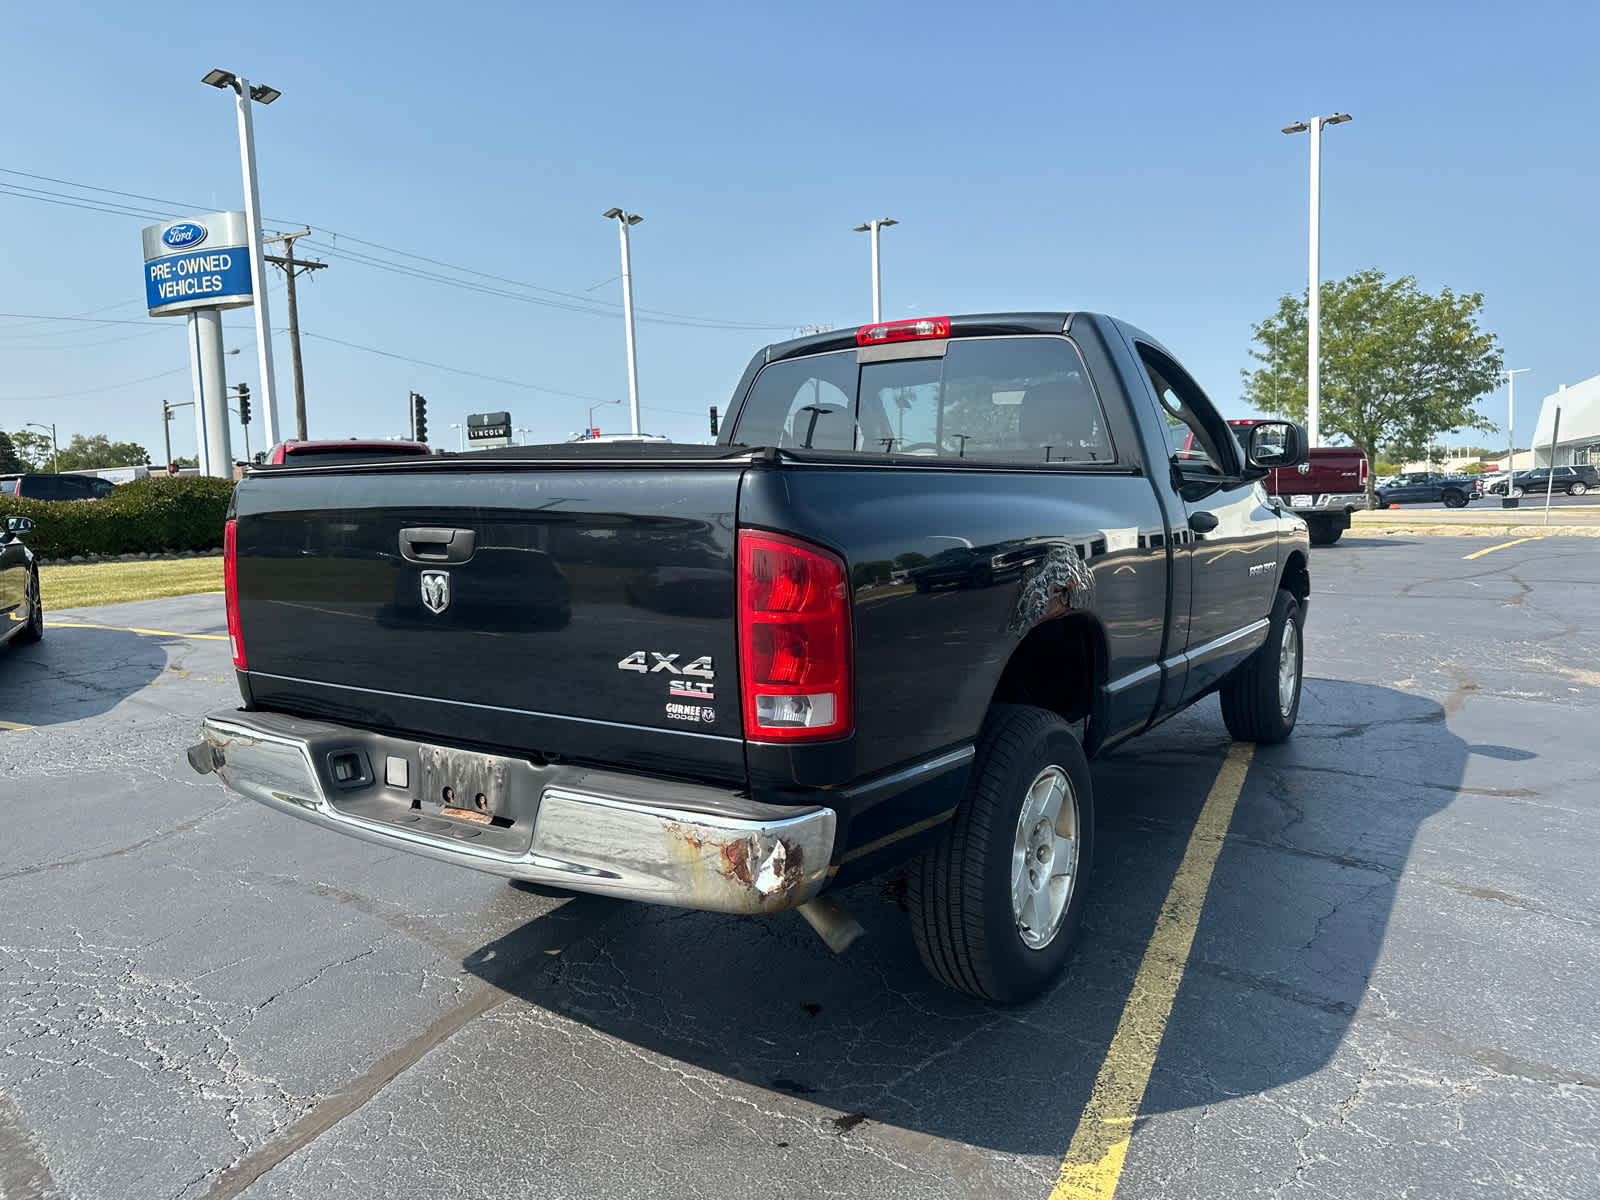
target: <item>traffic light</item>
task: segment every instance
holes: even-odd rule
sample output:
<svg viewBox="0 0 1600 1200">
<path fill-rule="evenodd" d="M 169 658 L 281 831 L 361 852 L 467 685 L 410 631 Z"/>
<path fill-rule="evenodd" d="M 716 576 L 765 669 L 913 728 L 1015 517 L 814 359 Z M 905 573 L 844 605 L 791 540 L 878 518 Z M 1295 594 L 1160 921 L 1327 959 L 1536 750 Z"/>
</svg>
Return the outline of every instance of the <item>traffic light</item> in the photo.
<svg viewBox="0 0 1600 1200">
<path fill-rule="evenodd" d="M 413 392 L 411 394 L 413 406 L 413 424 L 415 440 L 426 443 L 427 439 L 426 406 L 425 397 L 420 394 Z"/>
<path fill-rule="evenodd" d="M 718 407 L 714 405 L 709 407 L 709 417 L 710 435 L 714 440 L 718 435 Z"/>
<path fill-rule="evenodd" d="M 251 421 L 250 389 L 248 383 L 241 383 L 237 385 L 239 404 L 239 412 L 241 425 L 248 425 Z"/>
</svg>

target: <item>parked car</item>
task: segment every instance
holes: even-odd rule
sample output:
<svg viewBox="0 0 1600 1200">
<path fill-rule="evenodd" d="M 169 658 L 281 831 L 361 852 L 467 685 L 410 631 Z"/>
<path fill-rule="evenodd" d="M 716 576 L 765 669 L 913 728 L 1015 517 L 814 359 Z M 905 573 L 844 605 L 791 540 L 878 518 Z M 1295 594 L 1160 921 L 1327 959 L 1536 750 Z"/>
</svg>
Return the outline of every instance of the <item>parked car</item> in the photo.
<svg viewBox="0 0 1600 1200">
<path fill-rule="evenodd" d="M 1407 503 L 1442 503 L 1449 508 L 1461 508 L 1482 495 L 1476 476 L 1449 475 L 1429 472 L 1400 473 L 1389 483 L 1375 490 L 1375 497 L 1380 506 Z"/>
<path fill-rule="evenodd" d="M 1308 459 L 1297 466 L 1273 469 L 1264 485 L 1270 497 L 1306 521 L 1311 544 L 1316 547 L 1334 545 L 1351 525 L 1351 514 L 1367 506 L 1366 485 L 1369 465 L 1365 455 L 1355 447 L 1320 447 L 1310 449 Z M 1242 440 L 1258 422 L 1254 419 L 1228 421 Z"/>
<path fill-rule="evenodd" d="M 30 517 L 7 516 L 0 527 L 0 643 L 14 642 L 19 643 L 36 642 L 43 636 L 44 628 L 37 560 L 22 538 L 35 527 Z"/>
<path fill-rule="evenodd" d="M 65 473 L 34 473 L 28 474 L 0 476 L 0 494 L 7 494 L 24 498 L 52 501 L 96 499 L 109 495 L 115 490 L 115 484 L 94 476 Z"/>
<path fill-rule="evenodd" d="M 263 456 L 266 465 L 281 465 L 291 463 L 324 466 L 340 463 L 399 457 L 412 457 L 432 454 L 431 446 L 423 442 L 406 440 L 356 439 L 342 440 L 287 440 L 276 444 Z"/>
<path fill-rule="evenodd" d="M 334 831 L 461 866 L 576 891 L 735 914 L 796 908 L 835 945 L 849 920 L 824 892 L 911 862 L 907 907 L 923 962 L 945 984 L 995 1002 L 1020 1002 L 1047 987 L 1068 962 L 1093 860 L 1095 804 L 1086 756 L 1117 746 L 1213 692 L 1232 736 L 1271 744 L 1291 736 L 1301 698 L 1303 626 L 1311 585 L 1306 522 L 1270 503 L 1261 487 L 1271 470 L 1305 462 L 1304 432 L 1285 421 L 1260 422 L 1239 440 L 1198 385 L 1150 335 L 1101 314 L 1028 312 L 878 323 L 769 345 L 746 366 L 717 445 L 578 443 L 405 459 L 328 473 L 292 463 L 250 473 L 237 487 L 224 538 L 225 611 L 242 704 L 207 715 L 188 761 L 253 800 Z M 487 629 L 482 614 L 553 599 L 554 617 Z M 519 556 L 538 566 L 509 578 L 504 565 Z M 405 599 L 405 620 L 385 619 L 392 598 Z"/>
<path fill-rule="evenodd" d="M 1517 471 L 1510 479 L 1510 494 L 1514 499 L 1527 495 L 1538 496 L 1550 491 L 1579 496 L 1600 487 L 1600 473 L 1594 465 L 1584 465 L 1548 467 Z M 1485 490 L 1492 494 L 1503 495 L 1507 494 L 1507 479 L 1501 478 L 1489 481 Z"/>
</svg>

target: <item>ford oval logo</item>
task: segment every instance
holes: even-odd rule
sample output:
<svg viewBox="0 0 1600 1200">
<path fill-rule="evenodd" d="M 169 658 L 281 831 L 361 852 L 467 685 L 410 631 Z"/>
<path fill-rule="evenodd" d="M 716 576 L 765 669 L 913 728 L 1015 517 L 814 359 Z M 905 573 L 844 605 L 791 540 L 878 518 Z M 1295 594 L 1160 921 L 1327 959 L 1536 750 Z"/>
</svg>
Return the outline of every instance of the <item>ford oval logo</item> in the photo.
<svg viewBox="0 0 1600 1200">
<path fill-rule="evenodd" d="M 180 249 L 198 245 L 207 237 L 207 229 L 197 222 L 184 222 L 173 225 L 162 233 L 162 240 L 167 246 Z"/>
</svg>

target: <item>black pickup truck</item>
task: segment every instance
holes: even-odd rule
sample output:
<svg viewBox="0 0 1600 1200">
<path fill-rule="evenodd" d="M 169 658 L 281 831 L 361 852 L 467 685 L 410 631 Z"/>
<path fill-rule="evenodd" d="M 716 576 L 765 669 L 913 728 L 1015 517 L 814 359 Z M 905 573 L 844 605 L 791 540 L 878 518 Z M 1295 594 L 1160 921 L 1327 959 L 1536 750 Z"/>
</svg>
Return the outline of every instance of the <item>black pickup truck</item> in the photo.
<svg viewBox="0 0 1600 1200">
<path fill-rule="evenodd" d="M 1215 691 L 1234 736 L 1272 743 L 1289 737 L 1298 714 L 1309 555 L 1305 523 L 1270 504 L 1259 480 L 1306 457 L 1298 427 L 1265 421 L 1238 440 L 1198 386 L 1159 343 L 1121 321 L 1090 313 L 1016 313 L 883 323 L 776 344 L 758 352 L 739 383 L 718 445 L 565 444 L 328 467 L 282 465 L 250 472 L 237 488 L 225 535 L 226 614 L 243 707 L 210 715 L 189 762 L 260 802 L 346 834 L 518 880 L 705 910 L 756 913 L 796 907 L 837 947 L 850 922 L 824 891 L 907 862 L 911 925 L 926 965 L 949 986 L 1009 1003 L 1041 991 L 1066 962 L 1093 857 L 1094 808 L 1086 760 Z"/>
</svg>

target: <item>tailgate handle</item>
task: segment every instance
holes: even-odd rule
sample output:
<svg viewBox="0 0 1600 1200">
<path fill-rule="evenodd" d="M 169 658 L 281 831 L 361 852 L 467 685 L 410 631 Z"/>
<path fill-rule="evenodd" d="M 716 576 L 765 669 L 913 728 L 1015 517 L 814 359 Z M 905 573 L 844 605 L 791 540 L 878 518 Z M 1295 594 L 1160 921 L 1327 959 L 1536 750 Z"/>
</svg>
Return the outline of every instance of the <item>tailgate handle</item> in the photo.
<svg viewBox="0 0 1600 1200">
<path fill-rule="evenodd" d="M 464 563 L 472 557 L 475 547 L 475 534 L 474 530 L 434 527 L 402 528 L 399 533 L 400 553 L 409 561 L 423 563 Z"/>
</svg>

